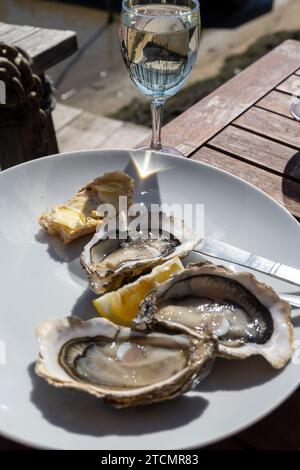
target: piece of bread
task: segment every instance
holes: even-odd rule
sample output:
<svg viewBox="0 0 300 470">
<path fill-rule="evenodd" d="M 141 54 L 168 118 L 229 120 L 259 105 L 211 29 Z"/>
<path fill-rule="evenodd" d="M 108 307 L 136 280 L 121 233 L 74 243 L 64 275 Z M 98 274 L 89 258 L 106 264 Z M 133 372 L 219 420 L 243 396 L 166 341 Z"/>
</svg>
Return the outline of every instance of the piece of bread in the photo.
<svg viewBox="0 0 300 470">
<path fill-rule="evenodd" d="M 84 235 L 95 232 L 98 224 L 101 223 L 102 217 L 96 213 L 99 205 L 107 203 L 113 205 L 118 213 L 120 196 L 126 196 L 128 207 L 132 204 L 134 192 L 134 179 L 122 172 L 117 171 L 104 174 L 85 186 L 73 197 L 65 204 L 55 206 L 50 212 L 42 214 L 38 220 L 41 226 L 45 228 L 49 234 L 60 236 L 64 243 L 68 243 L 77 238 Z"/>
</svg>

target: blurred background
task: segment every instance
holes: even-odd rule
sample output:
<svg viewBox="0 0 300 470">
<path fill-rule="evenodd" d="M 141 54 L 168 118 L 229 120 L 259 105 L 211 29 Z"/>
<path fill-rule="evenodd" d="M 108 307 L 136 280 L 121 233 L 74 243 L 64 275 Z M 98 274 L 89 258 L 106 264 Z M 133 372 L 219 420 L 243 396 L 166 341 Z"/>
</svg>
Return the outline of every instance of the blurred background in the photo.
<svg viewBox="0 0 300 470">
<path fill-rule="evenodd" d="M 145 131 L 145 127 L 150 126 L 150 116 L 148 104 L 134 87 L 125 71 L 118 44 L 118 28 L 121 0 L 0 0 L 0 19 L 4 22 L 61 29 L 71 29 L 77 32 L 80 46 L 77 53 L 48 72 L 57 90 L 57 100 L 63 105 L 82 110 L 96 116 L 103 116 L 132 123 Z M 172 119 L 261 56 L 287 38 L 300 39 L 300 0 L 200 0 L 203 26 L 202 40 L 197 63 L 185 88 L 167 103 L 164 123 Z"/>
</svg>

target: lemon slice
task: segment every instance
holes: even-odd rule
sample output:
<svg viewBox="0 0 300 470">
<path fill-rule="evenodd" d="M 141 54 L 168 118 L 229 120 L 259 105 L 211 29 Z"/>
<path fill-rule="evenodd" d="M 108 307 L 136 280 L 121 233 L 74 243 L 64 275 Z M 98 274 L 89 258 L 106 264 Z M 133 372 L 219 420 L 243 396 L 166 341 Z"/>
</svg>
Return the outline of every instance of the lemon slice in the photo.
<svg viewBox="0 0 300 470">
<path fill-rule="evenodd" d="M 108 319 L 119 325 L 126 326 L 130 326 L 131 322 L 135 317 L 137 315 L 140 303 L 153 288 L 169 279 L 173 274 L 182 271 L 184 267 L 178 257 L 177 257 L 153 268 L 150 274 L 141 277 L 133 283 L 124 286 L 116 291 L 110 292 L 94 300 L 93 304 L 99 315 Z"/>
</svg>

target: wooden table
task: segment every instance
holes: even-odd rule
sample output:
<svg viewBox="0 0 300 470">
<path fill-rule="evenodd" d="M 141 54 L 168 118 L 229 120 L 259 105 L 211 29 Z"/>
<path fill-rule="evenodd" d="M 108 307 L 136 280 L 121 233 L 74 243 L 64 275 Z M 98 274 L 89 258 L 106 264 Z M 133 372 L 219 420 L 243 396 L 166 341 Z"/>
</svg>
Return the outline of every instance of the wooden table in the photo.
<svg viewBox="0 0 300 470">
<path fill-rule="evenodd" d="M 300 219 L 300 123 L 293 120 L 289 112 L 293 93 L 297 92 L 300 98 L 300 42 L 288 40 L 242 72 L 167 125 L 163 130 L 163 141 L 165 145 L 175 147 L 189 158 L 207 163 L 241 177 L 264 191 L 288 209 L 296 217 Z"/>
<path fill-rule="evenodd" d="M 288 209 L 295 217 L 300 218 L 300 124 L 291 118 L 289 112 L 292 95 L 296 88 L 300 91 L 300 43 L 293 41 L 287 41 L 278 47 L 166 126 L 163 131 L 163 138 L 166 145 L 174 146 L 190 158 L 210 164 L 241 177 L 263 190 Z M 298 390 L 285 403 L 269 416 L 240 434 L 209 447 L 215 449 L 300 449 L 300 396 Z M 3 439 L 0 442 L 0 449 L 14 449 L 23 447 Z"/>
</svg>

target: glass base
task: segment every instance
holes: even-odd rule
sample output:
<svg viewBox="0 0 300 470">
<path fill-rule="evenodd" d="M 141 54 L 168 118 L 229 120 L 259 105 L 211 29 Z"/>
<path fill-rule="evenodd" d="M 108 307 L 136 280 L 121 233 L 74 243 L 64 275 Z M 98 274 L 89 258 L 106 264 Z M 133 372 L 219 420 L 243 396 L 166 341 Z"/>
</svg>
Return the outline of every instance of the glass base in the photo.
<svg viewBox="0 0 300 470">
<path fill-rule="evenodd" d="M 293 103 L 291 107 L 290 111 L 293 117 L 298 121 L 300 121 L 300 101 Z"/>
<path fill-rule="evenodd" d="M 181 153 L 181 152 L 174 148 L 165 146 L 162 146 L 162 148 L 158 150 L 159 149 L 154 149 L 148 146 L 140 146 L 142 147 L 137 147 L 137 150 L 147 150 L 156 151 L 169 154 L 186 158 L 184 154 Z"/>
</svg>

